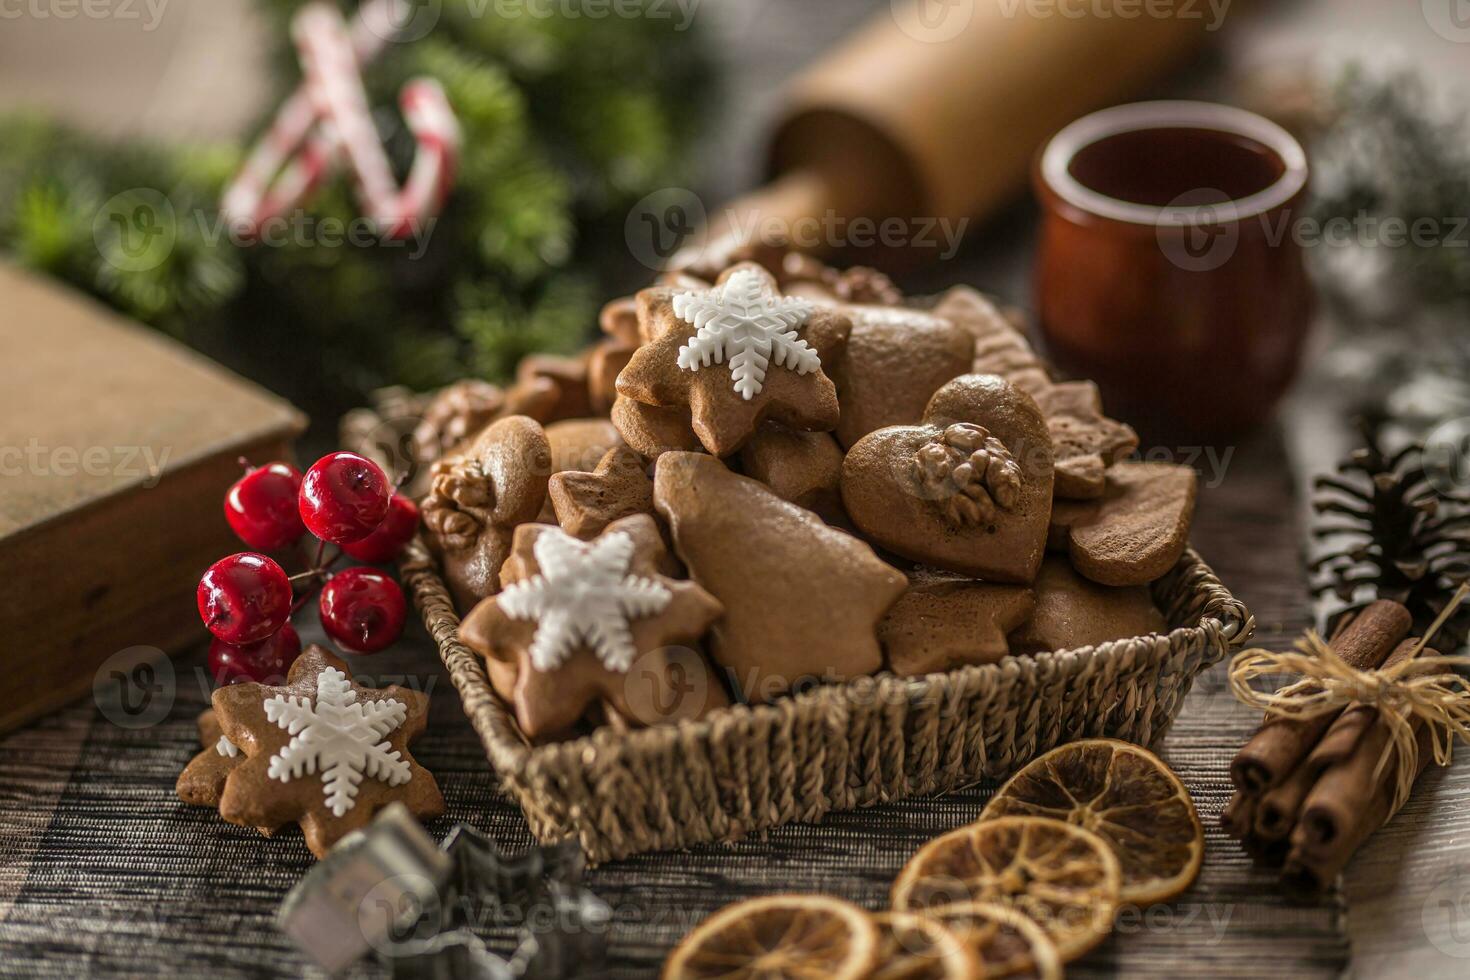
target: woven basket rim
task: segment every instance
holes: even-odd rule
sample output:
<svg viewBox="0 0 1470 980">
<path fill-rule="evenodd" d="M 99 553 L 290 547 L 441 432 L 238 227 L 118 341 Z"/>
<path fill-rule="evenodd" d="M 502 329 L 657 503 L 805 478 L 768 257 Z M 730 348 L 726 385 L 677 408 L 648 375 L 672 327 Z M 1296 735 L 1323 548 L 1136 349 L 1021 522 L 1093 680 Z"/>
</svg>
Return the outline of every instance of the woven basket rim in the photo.
<svg viewBox="0 0 1470 980">
<path fill-rule="evenodd" d="M 945 672 L 904 678 L 885 671 L 819 687 L 765 704 L 730 704 L 702 718 L 621 731 L 605 726 L 570 740 L 534 745 L 519 731 L 508 708 L 490 686 L 482 657 L 458 642 L 459 611 L 428 600 L 448 593 L 422 534 L 409 545 L 401 564 L 423 618 L 497 773 L 532 777 L 541 769 L 555 771 L 568 763 L 608 754 L 635 753 L 657 747 L 673 735 L 692 738 L 710 738 L 717 729 L 749 725 L 764 720 L 775 722 L 813 704 L 844 704 L 855 691 L 871 687 L 880 699 L 893 691 L 897 700 L 906 700 L 960 684 L 1004 684 L 1007 674 L 1025 669 L 1066 671 L 1127 656 L 1129 649 L 1147 637 L 1129 637 L 1089 646 L 1006 658 L 991 664 L 966 666 Z M 1234 597 L 1192 547 L 1186 550 L 1175 567 L 1152 588 L 1186 575 L 1195 577 L 1194 589 L 1207 595 L 1196 624 L 1149 635 L 1172 647 L 1182 640 L 1217 634 L 1222 648 L 1241 646 L 1254 631 L 1254 618 L 1244 604 Z M 468 701 L 487 697 L 504 722 L 500 726 L 483 725 Z M 460 653 L 473 660 L 473 671 L 457 671 L 449 659 Z"/>
</svg>

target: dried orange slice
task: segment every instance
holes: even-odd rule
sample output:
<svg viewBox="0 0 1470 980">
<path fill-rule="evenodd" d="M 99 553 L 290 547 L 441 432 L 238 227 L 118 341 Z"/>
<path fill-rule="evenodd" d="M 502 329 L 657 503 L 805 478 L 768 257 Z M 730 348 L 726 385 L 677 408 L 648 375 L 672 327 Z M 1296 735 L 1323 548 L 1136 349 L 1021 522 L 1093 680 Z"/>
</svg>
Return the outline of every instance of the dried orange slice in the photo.
<svg viewBox="0 0 1470 980">
<path fill-rule="evenodd" d="M 931 841 L 910 859 L 893 886 L 892 906 L 899 911 L 922 912 L 965 902 L 996 902 L 1016 907 L 1044 929 L 1064 962 L 1069 962 L 1095 946 L 1110 930 L 1119 901 L 1120 875 L 1118 860 L 1101 838 L 1084 829 L 1057 820 L 1035 817 L 1003 817 L 972 824 Z"/>
<path fill-rule="evenodd" d="M 903 913 L 890 912 L 873 916 L 880 935 L 877 966 L 868 976 L 868 980 L 971 980 L 990 975 L 984 971 L 978 954 L 942 922 L 935 918 Z"/>
<path fill-rule="evenodd" d="M 745 901 L 721 909 L 692 931 L 674 951 L 663 968 L 663 980 L 695 980 L 699 978 L 730 980 L 859 980 L 869 975 L 877 963 L 880 931 L 867 913 L 846 901 L 819 895 L 783 895 Z"/>
<path fill-rule="evenodd" d="M 1061 980 L 1062 962 L 1055 945 L 1040 926 L 1016 908 L 995 903 L 969 902 L 943 906 L 925 914 L 942 923 L 979 957 L 983 978 L 1032 976 L 1041 980 Z"/>
<path fill-rule="evenodd" d="M 1185 891 L 1196 879 L 1203 860 L 1204 840 L 1201 822 L 1186 788 L 1159 758 L 1137 745 L 1110 739 L 1094 739 L 1064 745 L 1037 758 L 1004 784 L 982 813 L 981 818 L 1022 815 L 1055 818 L 1089 830 L 1103 838 L 1119 860 L 1122 873 L 1121 902 L 1142 905 L 1166 901 Z"/>
</svg>

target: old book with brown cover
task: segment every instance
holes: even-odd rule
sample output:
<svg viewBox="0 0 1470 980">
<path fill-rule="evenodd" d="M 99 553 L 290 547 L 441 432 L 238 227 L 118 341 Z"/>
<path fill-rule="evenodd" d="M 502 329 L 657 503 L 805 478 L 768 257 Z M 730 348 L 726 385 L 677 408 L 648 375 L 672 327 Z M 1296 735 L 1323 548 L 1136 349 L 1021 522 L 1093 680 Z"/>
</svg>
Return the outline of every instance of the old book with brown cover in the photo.
<svg viewBox="0 0 1470 980">
<path fill-rule="evenodd" d="M 200 575 L 213 560 L 243 549 L 222 516 L 223 493 L 239 474 L 238 456 L 259 462 L 284 457 L 306 421 L 293 407 L 199 356 L 55 284 L 0 264 L 0 570 L 0 670 L 10 690 L 0 707 L 0 731 L 8 730 L 92 691 L 97 669 L 115 653 L 139 646 L 171 652 L 206 638 L 195 608 L 194 592 Z"/>
</svg>

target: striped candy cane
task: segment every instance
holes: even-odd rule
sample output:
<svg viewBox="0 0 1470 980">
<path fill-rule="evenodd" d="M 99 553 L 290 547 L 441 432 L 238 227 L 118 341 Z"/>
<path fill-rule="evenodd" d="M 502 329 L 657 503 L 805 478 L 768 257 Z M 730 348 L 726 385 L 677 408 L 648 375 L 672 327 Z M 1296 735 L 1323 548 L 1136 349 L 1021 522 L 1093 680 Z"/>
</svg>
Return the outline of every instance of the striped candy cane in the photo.
<svg viewBox="0 0 1470 980">
<path fill-rule="evenodd" d="M 302 60 L 308 97 L 319 118 L 330 127 L 331 135 L 353 178 L 362 209 L 387 238 L 408 236 L 437 211 L 448 191 L 456 168 L 460 139 L 457 121 L 439 84 L 431 79 L 414 79 L 400 93 L 400 104 L 407 126 L 415 138 L 416 152 L 407 181 L 400 190 L 373 122 L 361 77 L 361 67 L 344 21 L 335 9 L 322 3 L 304 6 L 293 21 L 293 36 Z"/>
<path fill-rule="evenodd" d="M 225 192 L 221 206 L 226 220 L 249 233 L 309 199 L 345 155 L 352 168 L 370 216 L 387 235 L 402 238 L 439 209 L 452 183 L 459 145 L 459 131 L 454 115 L 437 82 L 422 79 L 411 81 L 400 95 L 400 104 L 419 147 L 404 194 L 398 196 L 386 157 L 371 125 L 360 74 L 410 20 L 412 0 L 366 0 L 348 29 L 335 9 L 318 4 L 306 6 L 293 21 L 293 35 L 307 80 L 283 103 L 270 127 Z M 359 143 L 352 153 L 345 153 L 344 121 Z M 356 117 L 334 118 L 333 107 L 339 104 Z M 364 161 L 371 172 L 365 180 L 359 164 Z M 342 89 L 354 89 L 357 97 L 341 95 Z M 364 137 L 370 138 L 371 149 L 364 149 Z"/>
</svg>

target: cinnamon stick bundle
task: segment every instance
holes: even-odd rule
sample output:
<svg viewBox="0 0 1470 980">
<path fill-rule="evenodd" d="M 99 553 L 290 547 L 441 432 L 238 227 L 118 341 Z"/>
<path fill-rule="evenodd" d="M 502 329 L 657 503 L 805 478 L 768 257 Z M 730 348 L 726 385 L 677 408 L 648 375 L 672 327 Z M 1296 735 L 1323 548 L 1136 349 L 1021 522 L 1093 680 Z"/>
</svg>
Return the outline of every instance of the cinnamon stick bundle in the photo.
<svg viewBox="0 0 1470 980">
<path fill-rule="evenodd" d="M 1239 752 L 1231 764 L 1230 775 L 1237 790 L 1257 796 L 1282 783 L 1297 767 L 1319 741 L 1336 718 L 1335 714 L 1330 713 L 1310 719 L 1279 718 L 1266 721 L 1258 732 Z M 1373 669 L 1381 665 L 1412 627 L 1412 617 L 1404 605 L 1388 600 L 1380 600 L 1367 606 L 1335 634 L 1331 646 L 1348 665 L 1361 670 Z"/>
<path fill-rule="evenodd" d="M 1375 772 L 1389 745 L 1389 726 L 1378 718 L 1348 757 L 1324 771 L 1303 804 L 1284 864 L 1286 881 L 1309 890 L 1320 890 L 1329 886 L 1361 845 L 1390 818 L 1397 770 L 1402 760 L 1395 758 L 1375 777 Z M 1415 760 L 1415 779 L 1425 769 L 1433 753 L 1429 726 L 1415 722 L 1418 750 Z"/>
<path fill-rule="evenodd" d="M 1398 771 L 1398 759 L 1379 767 L 1390 741 L 1390 729 L 1375 707 L 1358 704 L 1309 718 L 1271 718 L 1234 758 L 1229 772 L 1238 790 L 1221 815 L 1222 828 L 1259 862 L 1283 866 L 1289 882 L 1320 889 L 1331 882 L 1361 844 L 1391 816 Z M 1401 604 L 1385 600 L 1371 604 L 1334 636 L 1332 649 L 1356 670 L 1371 670 L 1415 656 L 1419 642 L 1405 638 L 1411 626 L 1411 616 Z M 1415 763 L 1420 772 L 1427 763 L 1427 726 L 1417 727 L 1421 750 Z"/>
</svg>

